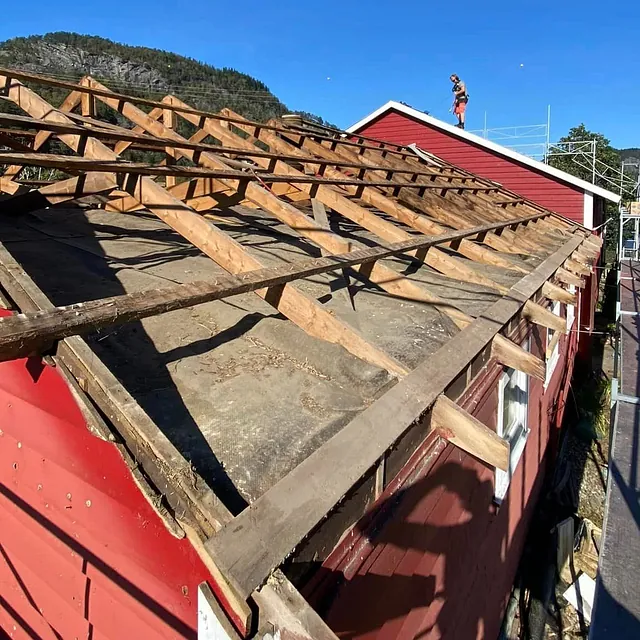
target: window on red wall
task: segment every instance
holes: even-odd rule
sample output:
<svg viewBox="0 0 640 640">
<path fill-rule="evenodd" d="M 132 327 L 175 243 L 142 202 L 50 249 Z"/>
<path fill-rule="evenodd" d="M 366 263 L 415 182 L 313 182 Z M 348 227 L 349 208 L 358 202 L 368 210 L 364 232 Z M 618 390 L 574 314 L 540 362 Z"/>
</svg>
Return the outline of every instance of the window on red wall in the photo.
<svg viewBox="0 0 640 640">
<path fill-rule="evenodd" d="M 523 452 L 529 433 L 527 422 L 528 406 L 528 379 L 526 374 L 515 369 L 507 368 L 499 380 L 497 428 L 497 434 L 508 442 L 510 447 L 509 469 L 505 471 L 496 468 L 494 498 L 496 503 L 501 504 L 505 497 L 512 477 L 516 469 Z M 529 349 L 528 341 L 525 348 Z"/>
</svg>

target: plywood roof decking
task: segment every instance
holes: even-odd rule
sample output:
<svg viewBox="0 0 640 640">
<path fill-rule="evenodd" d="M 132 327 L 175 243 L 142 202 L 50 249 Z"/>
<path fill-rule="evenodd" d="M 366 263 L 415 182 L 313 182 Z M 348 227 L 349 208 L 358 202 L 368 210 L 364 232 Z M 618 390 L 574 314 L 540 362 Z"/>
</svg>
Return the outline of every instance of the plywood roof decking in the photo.
<svg viewBox="0 0 640 640">
<path fill-rule="evenodd" d="M 7 358 L 36 342 L 43 325 L 58 339 L 85 333 L 93 351 L 75 337 L 62 343 L 63 353 L 84 354 L 85 373 L 119 397 L 90 396 L 125 418 L 115 426 L 130 447 L 151 444 L 158 463 L 142 461 L 170 490 L 168 500 L 195 500 L 194 518 L 202 517 L 197 546 L 208 559 L 213 555 L 231 584 L 227 595 L 242 628 L 249 624 L 245 599 L 398 439 L 459 378 L 483 350 L 501 363 L 541 377 L 544 363 L 499 333 L 517 313 L 552 329 L 564 324 L 533 297 L 570 301 L 575 298 L 559 285 L 574 278 L 561 267 L 585 274 L 598 251 L 598 240 L 546 210 L 451 165 L 424 162 L 410 149 L 363 139 L 359 144 L 333 132 L 250 122 L 234 113 L 206 114 L 169 96 L 161 103 L 118 95 L 89 77 L 75 84 L 0 69 L 0 89 L 28 117 L 7 123 L 38 132 L 29 155 L 19 145 L 7 160 L 15 162 L 0 179 L 0 190 L 15 195 L 0 206 L 14 217 L 0 219 L 0 240 L 23 267 L 0 265 L 0 281 L 21 300 L 24 286 L 30 291 L 27 308 L 44 311 L 0 320 L 0 357 Z M 229 513 L 194 494 L 188 478 L 167 471 L 181 456 L 189 460 L 228 508 L 237 512 L 249 501 L 263 514 L 245 525 L 247 509 L 233 521 Z M 127 149 L 138 135 L 166 148 L 167 162 L 164 168 L 127 164 Z M 70 177 L 25 194 L 19 179 L 22 166 L 56 166 Z M 275 537 L 274 544 L 247 575 L 232 546 L 239 526 L 248 545 Z M 210 290 L 224 274 L 261 274 L 248 293 L 216 300 Z M 269 532 L 274 515 L 268 506 L 287 502 L 285 491 L 307 491 L 318 484 L 323 495 L 294 496 L 307 506 L 277 519 L 278 532 Z M 58 110 L 16 79 L 70 88 L 70 96 Z M 136 133 L 88 118 L 99 100 L 124 116 Z M 71 161 L 41 153 L 50 134 L 84 157 Z M 347 273 L 356 311 L 338 287 L 345 286 L 339 260 L 361 253 Z M 300 264 L 322 253 L 337 256 L 306 277 Z M 328 230 L 312 216 L 311 198 L 330 210 Z M 145 307 L 145 294 L 159 301 L 171 285 L 172 306 Z M 72 203 L 89 195 L 109 210 L 79 208 Z M 203 177 L 180 183 L 189 171 L 171 166 L 173 156 Z M 197 129 L 190 142 L 180 135 L 176 123 L 185 120 Z M 194 289 L 210 297 L 197 307 L 185 293 Z M 286 280 L 268 280 L 281 264 L 290 265 Z M 451 406 L 460 424 L 475 429 L 472 418 Z M 109 309 L 123 309 L 139 322 L 124 323 Z M 92 361 L 105 363 L 120 382 L 107 379 Z M 97 299 L 95 305 L 51 309 L 48 299 L 57 306 Z M 61 317 L 79 316 L 67 334 Z M 362 432 L 373 414 L 379 423 L 373 432 Z M 314 483 L 296 480 L 311 467 Z M 69 117 L 66 112 L 81 106 L 84 118 Z M 230 296 L 239 289 L 231 286 L 215 294 Z M 201 541 L 222 527 L 203 549 Z M 128 411 L 137 402 L 146 413 Z M 175 450 L 158 435 L 156 424 Z"/>
</svg>

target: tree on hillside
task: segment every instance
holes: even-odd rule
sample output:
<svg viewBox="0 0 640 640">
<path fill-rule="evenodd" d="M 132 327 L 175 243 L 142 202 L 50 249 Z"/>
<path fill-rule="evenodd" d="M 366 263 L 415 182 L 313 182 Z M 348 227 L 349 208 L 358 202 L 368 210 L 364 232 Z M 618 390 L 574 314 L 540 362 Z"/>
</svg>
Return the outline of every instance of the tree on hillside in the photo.
<svg viewBox="0 0 640 640">
<path fill-rule="evenodd" d="M 570 129 L 567 135 L 560 138 L 558 146 L 551 149 L 547 159 L 549 165 L 564 171 L 588 182 L 593 182 L 594 167 L 593 148 L 588 143 L 595 141 L 595 184 L 610 191 L 617 193 L 619 189 L 621 159 L 619 151 L 612 147 L 609 140 L 603 134 L 590 131 L 582 123 Z M 605 201 L 605 220 L 610 220 L 607 226 L 606 235 L 606 260 L 611 260 L 615 254 L 617 243 L 619 222 L 617 205 Z"/>
<path fill-rule="evenodd" d="M 621 161 L 619 152 L 611 146 L 610 141 L 603 134 L 590 131 L 582 124 L 570 129 L 567 135 L 560 138 L 558 147 L 552 148 L 548 158 L 549 165 L 562 170 L 586 181 L 592 182 L 593 174 L 593 167 L 592 150 L 588 143 L 595 141 L 596 175 L 596 185 L 613 191 L 614 187 L 606 178 L 615 182 L 615 172 L 620 170 Z M 562 155 L 560 151 L 576 151 L 575 154 Z"/>
</svg>

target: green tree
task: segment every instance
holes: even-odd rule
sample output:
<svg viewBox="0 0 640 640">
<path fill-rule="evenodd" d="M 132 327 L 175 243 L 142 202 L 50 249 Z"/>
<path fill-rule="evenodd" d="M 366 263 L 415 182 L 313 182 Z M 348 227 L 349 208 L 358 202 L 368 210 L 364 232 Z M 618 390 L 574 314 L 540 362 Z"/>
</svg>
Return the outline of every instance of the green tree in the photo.
<svg viewBox="0 0 640 640">
<path fill-rule="evenodd" d="M 565 143 L 550 151 L 548 158 L 549 165 L 564 171 L 588 182 L 593 182 L 594 166 L 593 151 L 586 143 L 595 141 L 595 184 L 610 191 L 617 192 L 616 183 L 619 183 L 619 175 L 621 164 L 621 159 L 619 151 L 612 147 L 609 140 L 603 134 L 591 131 L 582 124 L 570 129 L 567 135 L 560 138 L 559 143 Z M 605 206 L 605 220 L 610 220 L 607 225 L 605 255 L 608 262 L 612 260 L 616 250 L 619 223 L 617 205 L 606 201 Z M 556 149 L 566 151 L 577 151 L 573 154 L 556 152 Z"/>
<path fill-rule="evenodd" d="M 583 123 L 570 129 L 567 135 L 560 138 L 559 143 L 571 143 L 574 150 L 583 150 L 585 154 L 565 155 L 559 155 L 552 150 L 548 159 L 550 165 L 569 173 L 588 182 L 592 182 L 593 174 L 593 166 L 592 159 L 588 157 L 592 151 L 585 145 L 580 145 L 576 143 L 595 141 L 596 174 L 596 184 L 609 190 L 613 190 L 613 184 L 607 180 L 615 180 L 615 172 L 620 170 L 621 160 L 619 151 L 612 147 L 609 140 L 602 134 L 588 130 Z M 569 145 L 563 144 L 562 147 L 566 149 Z"/>
</svg>

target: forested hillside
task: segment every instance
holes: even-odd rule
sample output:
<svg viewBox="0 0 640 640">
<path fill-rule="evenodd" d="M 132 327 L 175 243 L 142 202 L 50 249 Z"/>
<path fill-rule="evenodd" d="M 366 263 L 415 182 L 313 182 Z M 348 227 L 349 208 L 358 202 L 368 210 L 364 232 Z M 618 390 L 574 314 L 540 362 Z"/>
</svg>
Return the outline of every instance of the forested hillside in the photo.
<svg viewBox="0 0 640 640">
<path fill-rule="evenodd" d="M 620 149 L 619 152 L 621 160 L 625 162 L 632 163 L 640 163 L 640 148 L 629 148 L 625 149 Z"/>
<path fill-rule="evenodd" d="M 163 50 L 123 45 L 104 38 L 63 32 L 12 39 L 0 44 L 0 65 L 75 81 L 89 73 L 116 91 L 157 99 L 173 92 L 182 99 L 203 110 L 216 111 L 228 107 L 252 119 L 264 121 L 288 112 L 287 108 L 263 83 L 248 75 L 227 67 L 219 68 Z M 60 104 L 67 92 L 61 89 L 37 90 L 55 104 Z"/>
</svg>

